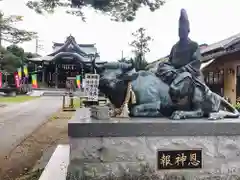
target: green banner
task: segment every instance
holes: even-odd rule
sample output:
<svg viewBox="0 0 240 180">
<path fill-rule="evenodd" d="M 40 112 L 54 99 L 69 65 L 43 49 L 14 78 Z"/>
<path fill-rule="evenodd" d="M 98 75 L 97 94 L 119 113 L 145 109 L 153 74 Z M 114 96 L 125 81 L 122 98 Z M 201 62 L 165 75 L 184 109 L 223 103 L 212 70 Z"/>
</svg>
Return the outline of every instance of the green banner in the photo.
<svg viewBox="0 0 240 180">
<path fill-rule="evenodd" d="M 81 75 L 77 75 L 76 78 L 76 80 L 80 80 L 81 79 Z"/>
<path fill-rule="evenodd" d="M 32 74 L 31 78 L 32 76 L 32 88 L 37 88 L 38 87 L 37 82 L 37 75 L 36 74 Z"/>
<path fill-rule="evenodd" d="M 78 88 L 80 88 L 81 83 L 80 78 L 81 80 L 81 76 L 79 75 L 77 75 L 76 78 L 76 83 Z"/>
</svg>

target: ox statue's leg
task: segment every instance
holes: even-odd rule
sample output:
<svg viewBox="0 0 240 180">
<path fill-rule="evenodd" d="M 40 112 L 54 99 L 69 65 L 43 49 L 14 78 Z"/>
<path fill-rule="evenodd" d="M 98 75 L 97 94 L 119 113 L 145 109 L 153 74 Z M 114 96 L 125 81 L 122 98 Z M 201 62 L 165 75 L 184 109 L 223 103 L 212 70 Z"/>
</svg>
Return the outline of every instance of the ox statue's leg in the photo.
<svg viewBox="0 0 240 180">
<path fill-rule="evenodd" d="M 203 93 L 201 89 L 197 88 L 195 88 L 194 93 L 191 99 L 188 99 L 187 98 L 186 103 L 191 103 L 191 106 L 190 106 L 192 110 L 188 111 L 184 111 L 180 110 L 174 111 L 171 116 L 171 119 L 177 120 L 181 119 L 198 118 L 202 118 L 204 116 L 204 112 L 201 106 L 202 105 L 201 101 L 203 100 Z"/>
<path fill-rule="evenodd" d="M 161 101 L 157 101 L 157 102 L 148 103 L 144 104 L 136 105 L 131 109 L 131 116 L 138 117 L 162 117 L 162 114 L 160 112 Z"/>
<path fill-rule="evenodd" d="M 204 116 L 204 114 L 202 110 L 200 109 L 196 110 L 190 111 L 180 111 L 178 110 L 173 112 L 172 116 L 171 114 L 171 119 L 177 120 L 182 119 L 196 118 L 200 118 Z"/>
</svg>

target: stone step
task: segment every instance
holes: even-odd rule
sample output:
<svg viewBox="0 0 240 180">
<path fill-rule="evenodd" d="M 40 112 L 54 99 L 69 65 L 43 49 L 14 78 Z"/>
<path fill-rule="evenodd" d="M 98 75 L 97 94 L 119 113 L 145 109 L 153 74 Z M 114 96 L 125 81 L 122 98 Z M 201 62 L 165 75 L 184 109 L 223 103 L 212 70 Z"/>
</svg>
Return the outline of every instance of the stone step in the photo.
<svg viewBox="0 0 240 180">
<path fill-rule="evenodd" d="M 62 96 L 66 93 L 63 91 L 45 91 L 43 94 L 43 96 Z"/>
<path fill-rule="evenodd" d="M 64 95 L 66 91 L 61 91 L 57 90 L 59 91 L 44 91 L 43 96 L 63 96 Z M 79 96 L 77 97 L 82 96 L 84 95 L 84 93 L 80 91 L 76 91 L 75 93 L 74 91 L 74 96 Z"/>
</svg>

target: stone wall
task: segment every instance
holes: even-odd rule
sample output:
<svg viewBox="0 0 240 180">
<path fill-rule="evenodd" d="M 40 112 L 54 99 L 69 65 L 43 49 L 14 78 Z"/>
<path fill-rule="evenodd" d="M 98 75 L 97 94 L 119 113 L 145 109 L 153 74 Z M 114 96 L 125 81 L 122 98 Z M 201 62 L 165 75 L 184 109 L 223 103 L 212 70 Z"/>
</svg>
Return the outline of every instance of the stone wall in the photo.
<svg viewBox="0 0 240 180">
<path fill-rule="evenodd" d="M 156 170 L 157 155 L 156 153 L 158 149 L 163 150 L 179 150 L 198 149 L 202 149 L 203 161 L 203 168 L 195 170 L 176 170 L 158 171 L 159 175 L 175 173 L 183 175 L 189 179 L 193 180 L 194 176 L 198 177 L 209 175 L 209 174 L 218 175 L 234 174 L 235 173 L 240 174 L 240 136 L 232 136 L 228 137 L 220 136 L 195 136 L 197 137 L 184 136 L 180 137 L 172 136 L 166 137 L 121 137 L 99 138 L 70 138 L 70 161 L 69 172 L 73 173 L 77 171 L 82 175 L 86 177 L 94 177 L 105 176 L 110 173 L 120 176 L 125 172 L 129 172 L 133 173 L 140 170 L 143 165 L 147 163 Z"/>
</svg>

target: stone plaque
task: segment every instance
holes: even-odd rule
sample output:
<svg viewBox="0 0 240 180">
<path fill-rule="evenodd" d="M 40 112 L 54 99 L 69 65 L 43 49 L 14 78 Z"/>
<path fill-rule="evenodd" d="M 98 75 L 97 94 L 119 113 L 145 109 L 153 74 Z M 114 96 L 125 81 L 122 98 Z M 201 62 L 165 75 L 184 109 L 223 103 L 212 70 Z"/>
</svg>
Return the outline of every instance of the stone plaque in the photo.
<svg viewBox="0 0 240 180">
<path fill-rule="evenodd" d="M 175 150 L 163 151 L 159 150 L 157 153 L 157 166 L 158 170 L 175 169 L 197 169 L 202 168 L 202 150 Z"/>
<path fill-rule="evenodd" d="M 98 93 L 99 79 L 99 75 L 97 74 L 85 74 L 85 82 L 84 91 L 87 97 L 87 100 L 90 101 L 98 101 L 98 95 L 99 91 Z"/>
</svg>

